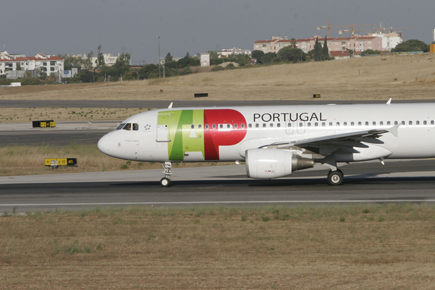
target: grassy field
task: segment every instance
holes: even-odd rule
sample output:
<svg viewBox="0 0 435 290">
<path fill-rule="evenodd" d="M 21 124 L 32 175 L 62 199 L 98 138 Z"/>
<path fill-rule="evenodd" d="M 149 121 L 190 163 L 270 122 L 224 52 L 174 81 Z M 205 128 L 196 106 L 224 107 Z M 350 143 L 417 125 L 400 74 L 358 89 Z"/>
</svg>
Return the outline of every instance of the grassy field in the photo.
<svg viewBox="0 0 435 290">
<path fill-rule="evenodd" d="M 117 120 L 121 121 L 135 114 L 146 111 L 152 108 L 91 108 L 81 107 L 79 108 L 0 108 L 0 123 L 13 123 L 28 122 L 30 127 L 32 120 L 43 119 L 52 119 L 57 122 L 68 121 L 87 121 L 94 120 L 92 121 L 107 120 Z"/>
<path fill-rule="evenodd" d="M 435 282 L 435 207 L 426 205 L 392 204 L 380 206 L 361 205 L 356 206 L 306 207 L 273 207 L 241 208 L 207 207 L 191 209 L 164 208 L 97 209 L 89 211 L 72 212 L 30 213 L 23 216 L 6 213 L 0 219 L 0 289 L 432 289 Z"/>
<path fill-rule="evenodd" d="M 390 97 L 397 100 L 420 99 L 434 99 L 433 88 L 435 84 L 435 77 L 434 54 L 417 55 L 386 56 L 357 58 L 343 60 L 276 65 L 216 72 L 210 72 L 194 74 L 172 78 L 112 83 L 75 84 L 67 85 L 31 86 L 16 88 L 0 88 L 0 99 L 16 99 L 37 100 L 41 99 L 90 100 L 186 100 L 193 99 L 194 93 L 209 93 L 209 99 L 216 100 L 280 100 L 284 99 L 301 100 L 311 100 L 313 94 L 322 94 L 322 99 L 331 100 L 386 100 Z M 207 102 L 206 98 L 201 100 Z"/>
<path fill-rule="evenodd" d="M 100 152 L 96 144 L 90 145 L 83 145 L 74 143 L 67 146 L 39 145 L 41 146 L 4 146 L 0 147 L 0 176 L 36 175 L 51 174 L 113 171 L 126 170 L 161 169 L 160 163 L 152 162 L 147 162 L 127 161 L 110 157 Z M 45 158 L 77 158 L 78 167 L 63 166 L 59 166 L 57 170 L 53 170 L 49 166 L 45 166 Z M 218 164 L 223 165 L 234 164 L 232 163 L 222 163 L 204 162 L 202 163 L 173 163 L 174 168 L 209 166 Z"/>
</svg>

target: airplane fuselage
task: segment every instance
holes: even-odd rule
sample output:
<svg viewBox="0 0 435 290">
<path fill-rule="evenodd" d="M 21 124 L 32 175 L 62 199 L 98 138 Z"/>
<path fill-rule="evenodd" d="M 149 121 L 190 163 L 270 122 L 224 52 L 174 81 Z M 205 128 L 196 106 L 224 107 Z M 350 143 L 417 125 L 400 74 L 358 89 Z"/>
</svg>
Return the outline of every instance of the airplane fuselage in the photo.
<svg viewBox="0 0 435 290">
<path fill-rule="evenodd" d="M 269 146 L 279 148 L 280 144 L 289 144 L 287 149 L 300 150 L 299 154 L 303 157 L 319 160 L 324 156 L 334 154 L 336 162 L 344 162 L 361 161 L 382 158 L 422 158 L 435 157 L 435 103 L 412 103 L 411 104 L 321 105 L 243 107 L 189 108 L 160 109 L 141 113 L 128 118 L 118 129 L 105 135 L 99 142 L 98 146 L 103 153 L 118 158 L 141 161 L 166 162 L 236 161 L 245 159 L 247 149 L 262 148 Z M 296 145 L 292 145 L 300 140 L 308 140 L 315 138 L 333 136 L 365 130 L 388 130 L 395 126 L 397 134 L 385 133 L 379 136 L 374 143 L 363 136 L 356 140 L 365 146 L 352 146 L 352 141 L 337 140 L 343 148 L 337 149 L 334 145 L 334 139 L 322 143 L 318 141 L 312 146 L 305 146 L 302 150 Z M 356 150 L 346 150 L 347 147 L 355 147 Z"/>
</svg>

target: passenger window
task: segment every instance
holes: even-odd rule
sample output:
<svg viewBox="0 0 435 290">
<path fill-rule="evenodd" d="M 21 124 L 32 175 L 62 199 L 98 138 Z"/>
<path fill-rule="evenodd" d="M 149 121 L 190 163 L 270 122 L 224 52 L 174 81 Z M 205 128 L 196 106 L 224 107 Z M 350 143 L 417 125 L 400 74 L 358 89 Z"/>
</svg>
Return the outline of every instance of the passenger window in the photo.
<svg viewBox="0 0 435 290">
<path fill-rule="evenodd" d="M 250 128 L 252 128 L 252 124 L 251 123 L 247 126 Z M 243 125 L 242 123 L 242 127 L 243 129 Z"/>
<path fill-rule="evenodd" d="M 315 127 L 318 127 L 318 123 L 316 121 L 315 123 Z"/>
<path fill-rule="evenodd" d="M 396 121 L 395 120 L 394 125 L 397 125 L 399 123 Z"/>
<path fill-rule="evenodd" d="M 391 125 L 391 122 L 389 121 L 387 121 L 387 125 Z"/>
<path fill-rule="evenodd" d="M 333 123 L 331 122 L 330 121 L 329 126 L 333 126 Z"/>
<path fill-rule="evenodd" d="M 266 123 L 263 123 L 263 128 L 267 127 L 266 126 Z"/>
<path fill-rule="evenodd" d="M 198 129 L 201 129 L 202 127 L 201 123 L 199 126 L 198 124 Z"/>
<path fill-rule="evenodd" d="M 368 126 L 369 124 L 368 120 L 367 122 L 366 120 L 365 125 Z"/>
<path fill-rule="evenodd" d="M 400 122 L 403 124 L 401 125 L 405 125 L 405 121 Z"/>
<path fill-rule="evenodd" d="M 307 126 L 308 124 L 308 127 L 311 127 L 311 122 L 308 122 Z"/>
<path fill-rule="evenodd" d="M 277 127 L 281 127 L 281 124 L 279 123 L 278 122 Z"/>
<path fill-rule="evenodd" d="M 358 122 L 358 126 L 361 126 L 363 124 L 360 122 Z"/>
<path fill-rule="evenodd" d="M 322 125 L 323 127 L 327 125 L 326 124 L 325 122 L 322 122 Z"/>
<path fill-rule="evenodd" d="M 220 124 L 219 127 L 220 128 L 222 129 L 223 128 L 223 124 Z"/>
<path fill-rule="evenodd" d="M 425 121 L 427 120 L 423 121 L 423 125 L 427 125 L 427 121 Z"/>
<path fill-rule="evenodd" d="M 293 125 L 290 123 L 288 123 L 287 126 L 290 127 Z"/>
<path fill-rule="evenodd" d="M 347 122 L 344 122 L 343 125 L 346 126 L 347 126 Z"/>
<path fill-rule="evenodd" d="M 434 121 L 432 119 L 431 124 L 432 125 L 434 125 Z"/>
<path fill-rule="evenodd" d="M 228 129 L 232 127 L 231 126 L 230 124 L 227 124 L 227 127 Z"/>
<path fill-rule="evenodd" d="M 336 125 L 339 126 L 340 126 L 340 122 L 337 122 Z"/>
<path fill-rule="evenodd" d="M 255 125 L 256 128 L 259 128 L 259 124 L 257 122 Z"/>
<path fill-rule="evenodd" d="M 354 122 L 351 122 L 351 126 L 354 126 Z"/>
<path fill-rule="evenodd" d="M 238 124 L 234 124 L 234 128 L 237 129 L 238 128 Z"/>
<path fill-rule="evenodd" d="M 119 125 L 116 129 L 117 130 L 121 130 L 125 125 L 125 123 L 123 123 Z"/>
<path fill-rule="evenodd" d="M 383 121 L 380 121 L 380 125 L 383 125 Z"/>
<path fill-rule="evenodd" d="M 376 125 L 376 121 L 374 121 L 371 123 L 375 126 Z"/>
<path fill-rule="evenodd" d="M 194 129 L 194 125 L 191 125 L 191 129 Z"/>
<path fill-rule="evenodd" d="M 416 121 L 416 125 L 420 125 L 420 122 L 418 121 Z"/>
<path fill-rule="evenodd" d="M 299 123 L 299 127 L 303 127 L 303 123 Z"/>
<path fill-rule="evenodd" d="M 409 121 L 409 125 L 412 125 L 412 121 Z"/>
<path fill-rule="evenodd" d="M 207 123 L 205 126 L 205 129 L 209 129 L 209 125 Z"/>
<path fill-rule="evenodd" d="M 213 124 L 212 127 L 214 129 L 216 129 L 216 124 Z"/>
<path fill-rule="evenodd" d="M 270 127 L 273 127 L 273 123 L 270 123 Z"/>
<path fill-rule="evenodd" d="M 245 124 L 241 124 L 241 128 L 245 128 Z M 250 124 L 249 124 L 250 126 L 252 125 Z"/>
<path fill-rule="evenodd" d="M 140 126 L 136 123 L 133 123 L 133 129 L 134 131 L 138 131 L 139 127 Z"/>
<path fill-rule="evenodd" d="M 127 131 L 131 130 L 131 123 L 127 123 L 123 129 L 124 130 L 129 130 Z"/>
</svg>

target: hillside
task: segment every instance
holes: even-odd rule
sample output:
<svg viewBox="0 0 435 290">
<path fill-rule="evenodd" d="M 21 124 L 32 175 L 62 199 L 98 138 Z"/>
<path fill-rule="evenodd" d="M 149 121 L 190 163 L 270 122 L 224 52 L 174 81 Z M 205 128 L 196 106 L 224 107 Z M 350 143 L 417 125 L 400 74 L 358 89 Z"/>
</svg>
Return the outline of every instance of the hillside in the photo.
<svg viewBox="0 0 435 290">
<path fill-rule="evenodd" d="M 322 99 L 333 100 L 364 100 L 376 99 L 386 100 L 390 97 L 394 99 L 431 99 L 435 97 L 434 89 L 435 85 L 435 55 L 426 54 L 422 55 L 366 57 L 332 61 L 277 65 L 216 72 L 206 72 L 173 78 L 123 82 L 40 86 L 32 86 L 17 88 L 0 88 L 0 99 L 85 99 L 102 100 L 106 99 L 143 100 L 153 100 L 157 99 L 172 100 L 184 100 L 193 99 L 194 93 L 209 93 L 209 99 L 242 100 L 281 100 L 285 99 L 300 100 L 311 99 L 313 94 L 321 94 Z"/>
</svg>

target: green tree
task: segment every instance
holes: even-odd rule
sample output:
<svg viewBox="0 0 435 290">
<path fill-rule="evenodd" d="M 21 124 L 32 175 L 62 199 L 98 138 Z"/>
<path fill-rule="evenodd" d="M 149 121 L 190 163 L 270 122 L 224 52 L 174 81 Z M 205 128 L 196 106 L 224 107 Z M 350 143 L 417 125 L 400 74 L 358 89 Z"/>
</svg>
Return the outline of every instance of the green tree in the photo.
<svg viewBox="0 0 435 290">
<path fill-rule="evenodd" d="M 219 59 L 217 51 L 208 51 L 206 52 L 210 54 L 210 60 L 217 59 Z"/>
<path fill-rule="evenodd" d="M 291 38 L 291 46 L 292 48 L 296 48 L 296 46 L 297 42 L 295 38 Z"/>
<path fill-rule="evenodd" d="M 279 50 L 277 55 L 280 60 L 284 62 L 294 62 L 294 63 L 305 60 L 305 55 L 301 49 L 291 47 L 290 45 Z"/>
<path fill-rule="evenodd" d="M 159 75 L 159 70 L 158 65 L 154 64 L 149 64 L 144 66 L 140 69 L 139 74 L 140 78 L 143 79 L 157 78 Z"/>
<path fill-rule="evenodd" d="M 187 52 L 185 57 L 184 57 L 177 61 L 178 68 L 184 68 L 188 66 L 189 66 L 190 60 L 190 56 L 188 52 Z"/>
<path fill-rule="evenodd" d="M 92 59 L 94 57 L 94 53 L 92 50 L 87 56 L 85 67 L 88 69 L 92 69 L 93 68 Z"/>
<path fill-rule="evenodd" d="M 261 56 L 260 62 L 263 64 L 271 63 L 276 57 L 277 59 L 277 54 L 272 52 L 270 52 L 265 54 L 264 54 L 262 58 Z"/>
<path fill-rule="evenodd" d="M 260 63 L 261 58 L 264 56 L 264 52 L 260 50 L 256 50 L 252 51 L 252 58 L 257 60 L 257 63 Z"/>
<path fill-rule="evenodd" d="M 364 50 L 361 54 L 361 56 L 373 55 L 377 54 L 381 54 L 381 52 L 377 50 L 367 49 L 368 50 Z"/>
<path fill-rule="evenodd" d="M 390 51 L 395 52 L 400 52 L 419 51 L 428 52 L 429 50 L 429 45 L 422 41 L 414 39 L 412 39 L 407 41 L 406 41 L 399 44 L 393 49 Z"/>
<path fill-rule="evenodd" d="M 233 53 L 228 57 L 226 61 L 232 62 L 236 62 L 240 67 L 244 67 L 249 65 L 251 61 L 250 57 L 248 55 L 244 54 L 235 54 Z"/>
<path fill-rule="evenodd" d="M 324 44 L 322 50 L 322 59 L 324 60 L 328 60 L 329 58 L 329 51 L 327 43 L 327 37 L 325 36 L 324 40 Z"/>
<path fill-rule="evenodd" d="M 102 52 L 101 51 L 102 47 L 100 44 L 98 47 L 97 65 L 99 66 L 100 66 L 100 67 L 105 65 L 104 56 Z"/>
<path fill-rule="evenodd" d="M 81 56 L 61 55 L 62 54 L 58 55 L 58 56 L 64 59 L 64 69 L 67 70 L 71 70 L 72 68 L 76 68 L 81 69 L 81 68 L 86 66 L 87 62 L 87 58 L 85 61 Z"/>
<path fill-rule="evenodd" d="M 173 59 L 172 55 L 168 52 L 165 58 L 165 63 L 168 63 L 173 61 Z"/>
<path fill-rule="evenodd" d="M 316 61 L 320 61 L 322 58 L 322 49 L 321 45 L 318 40 L 318 37 L 317 37 L 315 42 L 314 49 L 314 60 Z"/>
</svg>

